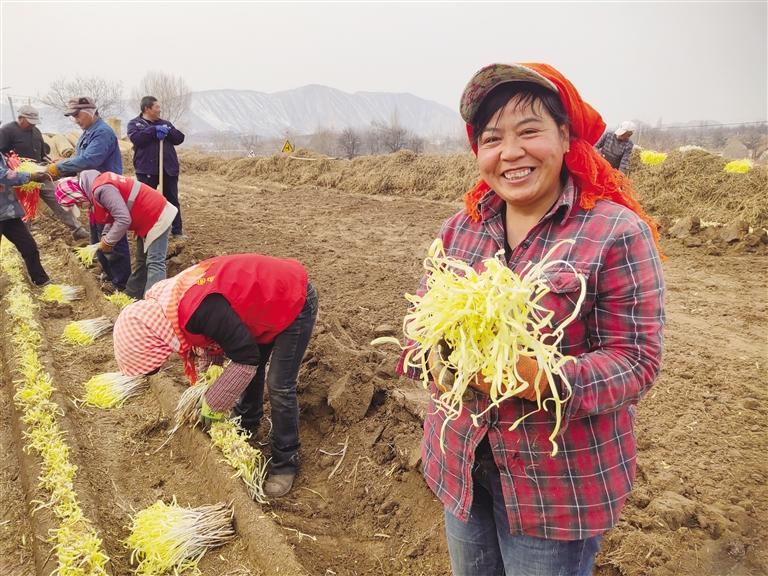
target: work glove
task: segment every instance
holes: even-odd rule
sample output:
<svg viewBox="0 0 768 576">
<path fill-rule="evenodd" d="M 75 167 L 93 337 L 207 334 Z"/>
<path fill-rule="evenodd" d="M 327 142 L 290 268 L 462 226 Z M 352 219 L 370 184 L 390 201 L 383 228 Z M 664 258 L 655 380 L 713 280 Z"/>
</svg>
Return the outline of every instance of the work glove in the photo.
<svg viewBox="0 0 768 576">
<path fill-rule="evenodd" d="M 204 429 L 208 430 L 213 423 L 220 422 L 226 419 L 228 413 L 214 411 L 208 404 L 205 398 L 205 394 L 203 394 L 198 404 L 199 412 L 199 416 L 198 420 Z"/>
<path fill-rule="evenodd" d="M 166 125 L 157 125 L 155 126 L 156 136 L 158 140 L 162 140 L 168 135 L 170 131 L 170 127 Z"/>
<path fill-rule="evenodd" d="M 45 173 L 50 176 L 51 180 L 57 180 L 60 176 L 57 166 L 55 163 L 50 163 L 46 168 Z"/>
<path fill-rule="evenodd" d="M 452 351 L 450 347 L 445 340 L 441 340 L 438 344 L 430 353 L 428 362 L 433 379 L 442 392 L 449 390 L 453 385 L 455 374 L 452 368 L 446 366 L 446 361 Z M 536 360 L 525 356 L 520 356 L 517 363 L 517 371 L 521 378 L 529 383 L 528 387 L 516 395 L 520 398 L 535 402 L 537 395 L 533 384 L 538 371 L 538 364 Z M 469 386 L 476 390 L 490 396 L 491 383 L 487 381 L 479 373 L 469 380 Z M 546 380 L 543 375 L 539 385 L 542 399 L 550 396 L 551 392 Z M 440 377 L 442 372 L 442 382 Z"/>
<path fill-rule="evenodd" d="M 102 253 L 107 254 L 111 253 L 114 247 L 110 244 L 106 242 L 106 240 L 102 237 L 99 243 L 99 249 Z"/>
</svg>

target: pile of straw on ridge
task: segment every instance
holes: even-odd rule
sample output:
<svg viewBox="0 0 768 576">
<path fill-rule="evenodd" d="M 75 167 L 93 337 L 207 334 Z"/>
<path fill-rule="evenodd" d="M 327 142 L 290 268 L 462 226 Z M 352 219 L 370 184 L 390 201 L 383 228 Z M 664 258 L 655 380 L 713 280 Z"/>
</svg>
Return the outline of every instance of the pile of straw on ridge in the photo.
<svg viewBox="0 0 768 576">
<path fill-rule="evenodd" d="M 184 173 L 215 174 L 232 181 L 271 181 L 293 186 L 315 186 L 355 193 L 392 195 L 454 201 L 459 202 L 465 192 L 475 184 L 479 177 L 476 159 L 469 153 L 442 155 L 424 155 L 405 150 L 392 154 L 358 157 L 350 160 L 329 158 L 299 150 L 302 159 L 295 159 L 283 154 L 266 157 L 230 159 L 191 151 L 179 154 Z M 704 150 L 690 150 L 686 152 L 672 151 L 661 165 L 643 166 L 636 151 L 633 157 L 630 175 L 645 207 L 654 217 L 698 216 L 705 220 L 727 223 L 740 218 L 755 227 L 768 227 L 768 200 L 764 191 L 768 188 L 768 167 L 757 166 L 747 174 L 724 173 L 725 159 Z"/>
<path fill-rule="evenodd" d="M 728 173 L 723 170 L 728 161 L 717 155 L 704 150 L 690 150 L 686 152 L 671 151 L 662 165 L 646 166 L 640 163 L 637 151 L 633 157 L 630 175 L 642 203 L 648 211 L 656 216 L 675 218 L 687 216 L 697 216 L 704 220 L 725 223 L 740 219 L 755 227 L 768 227 L 768 196 L 765 192 L 768 188 L 768 167 L 756 165 L 749 173 Z"/>
</svg>

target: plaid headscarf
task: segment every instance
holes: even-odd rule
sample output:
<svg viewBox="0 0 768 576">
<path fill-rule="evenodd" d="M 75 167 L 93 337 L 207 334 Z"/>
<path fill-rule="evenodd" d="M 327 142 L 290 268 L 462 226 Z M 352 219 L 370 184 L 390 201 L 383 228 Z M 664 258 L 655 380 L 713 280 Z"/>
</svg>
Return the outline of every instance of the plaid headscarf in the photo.
<svg viewBox="0 0 768 576">
<path fill-rule="evenodd" d="M 64 178 L 58 181 L 55 188 L 55 197 L 57 202 L 63 206 L 70 206 L 87 202 L 90 202 L 90 199 L 80 185 L 78 178 L 74 177 Z"/>
<path fill-rule="evenodd" d="M 113 343 L 115 355 L 120 371 L 127 375 L 135 375 L 148 374 L 163 365 L 174 351 L 180 354 L 184 361 L 184 371 L 193 385 L 196 381 L 196 373 L 192 349 L 179 325 L 178 316 L 179 303 L 189 287 L 196 283 L 205 273 L 207 265 L 200 263 L 191 267 L 172 278 L 158 282 L 145 294 L 145 299 L 131 304 L 122 310 L 115 323 L 113 331 Z"/>
<path fill-rule="evenodd" d="M 115 323 L 113 333 L 113 343 L 115 356 L 120 372 L 129 376 L 149 374 L 164 364 L 175 349 L 179 350 L 179 342 L 170 323 L 159 304 L 154 300 L 141 300 L 127 306 L 122 310 Z"/>
</svg>

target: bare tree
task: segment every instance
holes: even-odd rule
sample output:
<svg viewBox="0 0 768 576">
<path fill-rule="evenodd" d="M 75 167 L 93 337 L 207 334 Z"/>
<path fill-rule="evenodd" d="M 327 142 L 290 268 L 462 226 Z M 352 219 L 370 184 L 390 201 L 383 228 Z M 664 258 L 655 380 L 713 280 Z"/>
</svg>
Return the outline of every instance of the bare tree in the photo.
<svg viewBox="0 0 768 576">
<path fill-rule="evenodd" d="M 349 127 L 342 131 L 338 138 L 338 142 L 339 146 L 346 156 L 347 158 L 351 159 L 359 154 L 362 144 L 362 139 L 359 133 Z"/>
<path fill-rule="evenodd" d="M 144 76 L 137 90 L 133 91 L 133 100 L 138 104 L 143 96 L 153 96 L 159 101 L 162 111 L 162 117 L 173 123 L 179 122 L 189 108 L 191 96 L 189 87 L 183 77 L 157 71 L 151 71 Z"/>
<path fill-rule="evenodd" d="M 68 101 L 76 97 L 85 96 L 92 98 L 95 102 L 100 115 L 104 117 L 120 115 L 123 107 L 122 96 L 123 91 L 122 83 L 118 81 L 114 82 L 97 77 L 76 77 L 72 79 L 60 78 L 51 83 L 48 93 L 40 99 L 42 103 L 63 111 L 67 108 Z"/>
<path fill-rule="evenodd" d="M 375 122 L 373 124 L 374 128 L 379 134 L 380 142 L 384 149 L 391 153 L 396 152 L 405 147 L 409 135 L 407 129 L 400 124 L 398 116 L 397 109 L 395 109 L 388 125 Z"/>
</svg>

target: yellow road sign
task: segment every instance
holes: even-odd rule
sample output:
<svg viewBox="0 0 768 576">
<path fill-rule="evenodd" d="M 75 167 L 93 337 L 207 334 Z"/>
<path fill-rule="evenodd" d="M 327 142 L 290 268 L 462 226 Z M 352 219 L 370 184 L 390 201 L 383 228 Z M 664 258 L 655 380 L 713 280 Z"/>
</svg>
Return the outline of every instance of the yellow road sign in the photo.
<svg viewBox="0 0 768 576">
<path fill-rule="evenodd" d="M 291 153 L 294 151 L 294 147 L 290 141 L 286 140 L 281 150 L 282 153 Z"/>
</svg>

